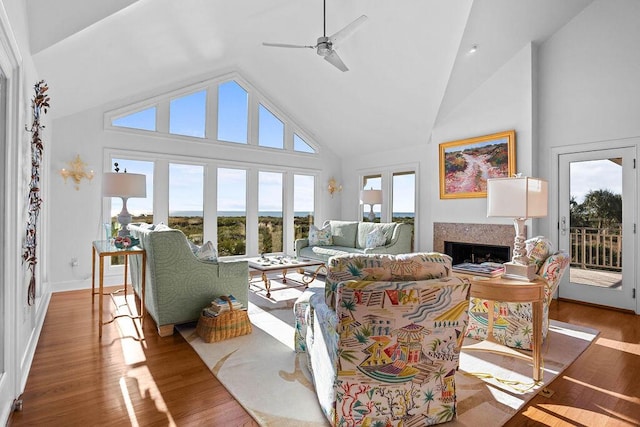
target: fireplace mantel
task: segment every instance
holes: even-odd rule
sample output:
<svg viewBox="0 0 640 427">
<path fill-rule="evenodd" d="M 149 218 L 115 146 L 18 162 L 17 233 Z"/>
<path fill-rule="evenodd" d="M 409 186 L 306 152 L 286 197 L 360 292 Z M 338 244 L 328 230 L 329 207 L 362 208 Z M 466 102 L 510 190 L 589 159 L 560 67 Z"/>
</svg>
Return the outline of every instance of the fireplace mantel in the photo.
<svg viewBox="0 0 640 427">
<path fill-rule="evenodd" d="M 515 235 L 515 229 L 513 225 L 488 224 L 458 223 L 434 223 L 434 228 L 433 232 L 434 236 L 434 251 L 444 253 L 444 241 L 492 245 L 509 246 L 513 254 Z"/>
</svg>

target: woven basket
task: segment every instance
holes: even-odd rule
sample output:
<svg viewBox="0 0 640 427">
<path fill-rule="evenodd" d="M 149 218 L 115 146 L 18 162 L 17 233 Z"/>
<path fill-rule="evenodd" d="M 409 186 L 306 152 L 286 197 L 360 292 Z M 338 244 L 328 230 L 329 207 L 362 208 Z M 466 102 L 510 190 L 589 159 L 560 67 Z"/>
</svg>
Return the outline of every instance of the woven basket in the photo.
<svg viewBox="0 0 640 427">
<path fill-rule="evenodd" d="M 248 334 L 252 332 L 252 326 L 249 320 L 248 313 L 244 310 L 235 310 L 232 306 L 232 304 L 228 297 L 221 297 L 229 303 L 229 310 L 222 313 L 215 317 L 201 315 L 198 322 L 196 329 L 197 334 L 207 343 L 216 342 L 235 337 Z"/>
</svg>

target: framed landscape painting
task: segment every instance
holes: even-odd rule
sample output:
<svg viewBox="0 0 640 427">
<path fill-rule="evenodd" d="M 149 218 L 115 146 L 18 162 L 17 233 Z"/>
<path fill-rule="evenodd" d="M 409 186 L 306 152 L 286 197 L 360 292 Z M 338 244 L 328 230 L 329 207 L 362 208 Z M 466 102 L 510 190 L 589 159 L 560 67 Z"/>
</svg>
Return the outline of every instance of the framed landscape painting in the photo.
<svg viewBox="0 0 640 427">
<path fill-rule="evenodd" d="M 515 131 L 511 130 L 489 135 L 448 142 L 440 144 L 440 198 L 445 199 L 486 197 L 487 179 L 514 176 L 516 163 L 515 154 Z"/>
</svg>

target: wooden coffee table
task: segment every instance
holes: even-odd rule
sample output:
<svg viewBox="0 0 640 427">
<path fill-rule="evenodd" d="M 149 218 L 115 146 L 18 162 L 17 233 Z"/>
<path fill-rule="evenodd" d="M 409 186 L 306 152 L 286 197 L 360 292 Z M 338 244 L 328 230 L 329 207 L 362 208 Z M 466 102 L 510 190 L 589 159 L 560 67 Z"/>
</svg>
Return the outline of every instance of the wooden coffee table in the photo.
<svg viewBox="0 0 640 427">
<path fill-rule="evenodd" d="M 269 273 L 278 273 L 282 274 L 282 282 L 286 284 L 288 280 L 297 283 L 301 286 L 307 287 L 310 283 L 314 281 L 323 268 L 326 272 L 326 267 L 323 262 L 305 258 L 298 258 L 291 256 L 281 255 L 276 256 L 268 256 L 247 258 L 248 263 L 250 270 L 250 276 L 253 278 L 252 270 L 259 273 L 264 284 L 267 298 L 270 298 L 271 282 L 267 275 Z M 286 277 L 287 271 L 295 269 L 298 273 L 303 274 L 300 281 L 299 280 Z M 317 267 L 310 276 L 304 275 L 305 267 Z"/>
</svg>

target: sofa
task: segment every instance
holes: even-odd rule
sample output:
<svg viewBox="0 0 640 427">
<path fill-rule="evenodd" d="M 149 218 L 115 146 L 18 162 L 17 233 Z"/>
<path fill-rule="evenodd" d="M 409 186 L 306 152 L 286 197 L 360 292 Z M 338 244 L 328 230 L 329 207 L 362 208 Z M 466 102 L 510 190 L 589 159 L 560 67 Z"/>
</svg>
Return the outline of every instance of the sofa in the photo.
<svg viewBox="0 0 640 427">
<path fill-rule="evenodd" d="M 397 255 L 369 255 L 354 254 L 332 257 L 329 262 L 325 289 L 309 287 L 294 304 L 296 319 L 296 351 L 305 354 L 320 406 L 332 426 L 393 426 L 428 425 L 450 421 L 455 417 L 457 400 L 455 379 L 459 365 L 459 357 L 468 317 L 470 286 L 468 280 L 451 276 L 451 257 L 438 253 L 416 253 Z"/>
<path fill-rule="evenodd" d="M 318 260 L 326 264 L 330 257 L 348 254 L 397 254 L 408 253 L 412 251 L 412 225 L 400 223 L 379 223 L 352 221 L 328 220 L 322 225 L 323 230 L 330 230 L 330 240 L 324 244 L 310 244 L 310 238 L 296 239 L 295 244 L 295 253 L 297 257 Z M 380 246 L 368 247 L 367 241 L 372 232 L 379 232 L 385 237 Z"/>
<path fill-rule="evenodd" d="M 478 298 L 471 298 L 469 313 L 469 325 L 466 334 L 470 339 L 483 340 L 487 338 L 488 330 L 488 318 L 490 314 L 493 318 L 493 338 L 499 343 L 516 349 L 532 350 L 533 344 L 533 312 L 532 303 L 516 303 L 505 301 L 494 301 L 493 306 L 493 313 L 489 313 L 490 301 Z M 532 263 L 536 264 L 537 276 L 544 281 L 544 289 L 542 333 L 545 340 L 549 327 L 549 306 L 563 275 L 567 271 L 570 261 L 570 255 L 563 251 L 554 251 L 550 240 L 542 236 L 537 236 L 526 241 L 527 254 Z"/>
<path fill-rule="evenodd" d="M 140 245 L 146 252 L 146 267 L 145 308 L 155 322 L 160 336 L 168 336 L 173 334 L 174 325 L 197 321 L 203 309 L 208 306 L 214 298 L 230 294 L 248 308 L 248 261 L 206 261 L 198 258 L 194 252 L 197 247 L 189 242 L 183 232 L 163 225 L 157 226 L 141 223 L 135 223 L 128 226 L 131 236 L 140 240 Z M 140 296 L 140 265 L 142 257 L 138 255 L 129 257 L 131 269 L 131 277 L 134 291 Z"/>
</svg>

